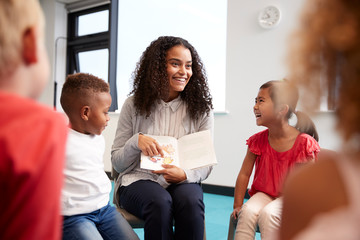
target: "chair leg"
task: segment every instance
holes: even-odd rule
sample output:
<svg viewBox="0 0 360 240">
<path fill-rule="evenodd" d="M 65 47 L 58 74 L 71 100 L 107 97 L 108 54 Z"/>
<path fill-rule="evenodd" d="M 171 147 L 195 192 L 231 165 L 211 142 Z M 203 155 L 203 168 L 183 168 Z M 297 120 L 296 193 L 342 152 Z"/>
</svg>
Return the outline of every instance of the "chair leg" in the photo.
<svg viewBox="0 0 360 240">
<path fill-rule="evenodd" d="M 237 223 L 238 220 L 233 217 L 231 213 L 229 223 L 228 235 L 228 238 L 226 239 L 230 240 L 234 240 L 235 234 Z M 260 230 L 258 224 L 256 227 L 256 232 L 260 233 Z"/>
<path fill-rule="evenodd" d="M 206 231 L 205 222 L 205 218 L 204 221 L 204 233 L 203 240 L 206 240 Z"/>
<path fill-rule="evenodd" d="M 230 215 L 229 225 L 228 234 L 228 238 L 226 239 L 231 240 L 233 240 L 234 239 L 237 222 L 237 219 L 233 219 L 235 218 L 231 215 L 233 214 Z"/>
</svg>

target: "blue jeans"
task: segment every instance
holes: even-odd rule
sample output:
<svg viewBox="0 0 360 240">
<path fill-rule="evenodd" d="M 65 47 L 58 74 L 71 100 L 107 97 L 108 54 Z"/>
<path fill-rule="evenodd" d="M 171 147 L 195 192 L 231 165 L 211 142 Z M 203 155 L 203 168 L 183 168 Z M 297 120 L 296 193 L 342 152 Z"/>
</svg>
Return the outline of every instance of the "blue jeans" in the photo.
<svg viewBox="0 0 360 240">
<path fill-rule="evenodd" d="M 146 240 L 203 240 L 204 230 L 204 213 L 203 192 L 201 186 L 196 183 L 172 184 L 166 189 L 159 185 L 158 183 L 146 180 L 139 180 L 125 187 L 121 187 L 119 190 L 121 206 L 129 212 L 145 221 L 144 230 Z M 173 232 L 173 221 L 175 221 L 175 232 Z"/>
<path fill-rule="evenodd" d="M 108 204 L 108 205 L 98 210 L 85 214 L 81 214 L 70 216 L 64 216 L 63 227 L 63 240 L 101 240 L 103 239 L 108 240 L 121 239 L 128 240 L 139 239 L 136 234 L 128 223 L 116 209 L 116 208 Z"/>
</svg>

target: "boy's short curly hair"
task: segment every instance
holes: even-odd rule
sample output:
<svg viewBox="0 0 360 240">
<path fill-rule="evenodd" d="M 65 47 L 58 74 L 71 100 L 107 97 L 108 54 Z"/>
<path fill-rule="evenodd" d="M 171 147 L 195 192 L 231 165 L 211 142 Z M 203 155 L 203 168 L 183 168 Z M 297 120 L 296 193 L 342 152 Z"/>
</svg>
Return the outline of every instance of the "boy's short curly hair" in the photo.
<svg viewBox="0 0 360 240">
<path fill-rule="evenodd" d="M 74 74 L 68 75 L 62 89 L 60 100 L 62 107 L 67 114 L 71 113 L 74 103 L 79 103 L 82 105 L 88 105 L 94 97 L 95 93 L 107 92 L 108 94 L 110 91 L 109 84 L 100 78 L 90 74 L 84 73 L 78 73 Z"/>
<path fill-rule="evenodd" d="M 161 36 L 150 44 L 141 56 L 133 75 L 134 80 L 133 85 L 133 91 L 129 94 L 134 94 L 135 101 L 135 105 L 138 114 L 148 116 L 151 114 L 151 110 L 155 102 L 161 99 L 167 99 L 169 92 L 169 85 L 167 71 L 166 57 L 168 50 L 175 46 L 183 46 L 190 51 L 192 59 L 192 75 L 186 87 L 180 94 L 181 99 L 186 103 L 189 115 L 192 119 L 196 119 L 206 113 L 209 114 L 211 109 L 213 108 L 212 99 L 208 85 L 205 69 L 201 60 L 195 48 L 186 40 L 179 37 L 167 36 Z"/>
</svg>

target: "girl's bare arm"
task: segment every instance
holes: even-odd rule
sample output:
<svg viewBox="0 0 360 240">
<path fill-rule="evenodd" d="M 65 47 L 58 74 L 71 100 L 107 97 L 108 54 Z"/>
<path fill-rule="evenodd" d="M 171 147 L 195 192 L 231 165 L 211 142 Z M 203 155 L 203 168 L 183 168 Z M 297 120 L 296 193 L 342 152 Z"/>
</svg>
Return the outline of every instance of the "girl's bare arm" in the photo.
<svg viewBox="0 0 360 240">
<path fill-rule="evenodd" d="M 248 149 L 243 163 L 240 171 L 237 178 L 235 187 L 233 212 L 232 214 L 234 217 L 236 219 L 241 208 L 243 203 L 244 198 L 247 188 L 250 176 L 252 172 L 254 165 L 256 157 L 257 156 Z"/>
</svg>

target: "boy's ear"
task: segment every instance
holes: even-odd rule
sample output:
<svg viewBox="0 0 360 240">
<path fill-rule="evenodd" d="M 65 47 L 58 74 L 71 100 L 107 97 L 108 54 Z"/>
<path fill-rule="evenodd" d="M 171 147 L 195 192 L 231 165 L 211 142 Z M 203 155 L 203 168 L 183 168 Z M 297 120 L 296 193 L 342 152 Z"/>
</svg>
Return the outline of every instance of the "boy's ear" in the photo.
<svg viewBox="0 0 360 240">
<path fill-rule="evenodd" d="M 23 59 L 26 65 L 29 65 L 37 62 L 38 61 L 37 50 L 37 38 L 36 31 L 35 27 L 30 27 L 24 32 L 22 41 L 23 47 Z"/>
<path fill-rule="evenodd" d="M 90 111 L 90 107 L 88 106 L 83 106 L 80 111 L 81 117 L 83 120 L 87 121 L 89 119 Z"/>
</svg>

